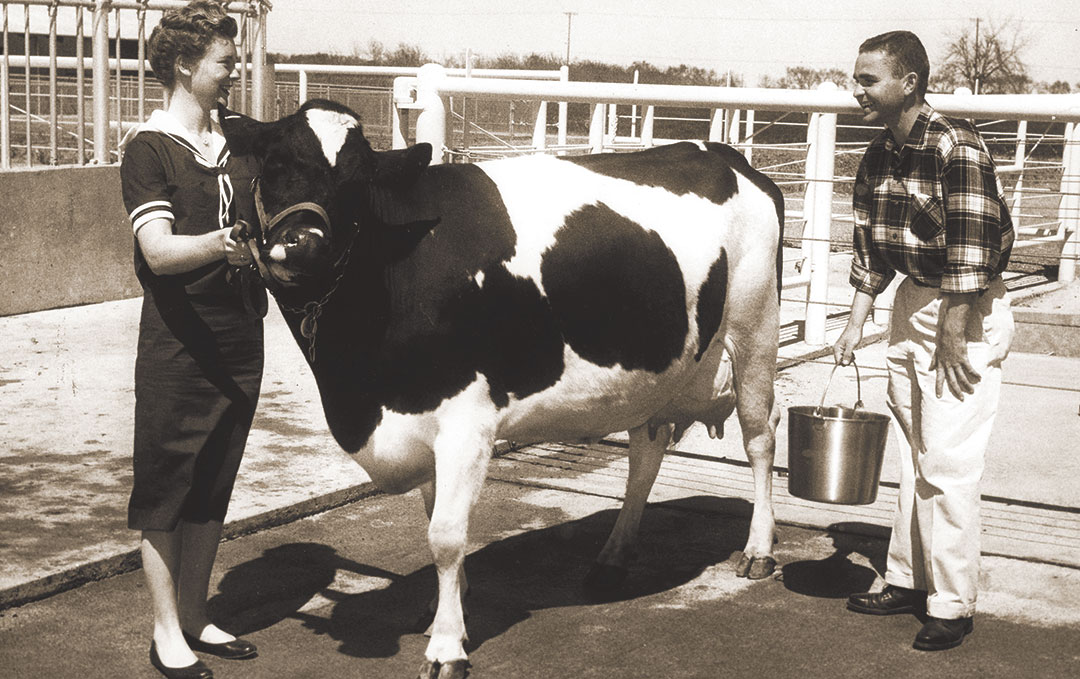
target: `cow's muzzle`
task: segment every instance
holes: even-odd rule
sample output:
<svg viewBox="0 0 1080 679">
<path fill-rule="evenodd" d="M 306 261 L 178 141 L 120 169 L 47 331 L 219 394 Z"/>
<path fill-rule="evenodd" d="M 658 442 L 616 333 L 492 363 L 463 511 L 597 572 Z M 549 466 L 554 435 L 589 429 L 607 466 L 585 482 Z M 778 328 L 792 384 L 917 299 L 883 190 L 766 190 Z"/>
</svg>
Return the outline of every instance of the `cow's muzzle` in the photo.
<svg viewBox="0 0 1080 679">
<path fill-rule="evenodd" d="M 257 261 L 260 272 L 271 289 L 276 284 L 290 286 L 299 284 L 303 279 L 317 277 L 331 267 L 331 222 L 327 213 L 321 206 L 313 202 L 301 202 L 288 206 L 271 217 L 266 212 L 262 198 L 260 181 L 257 176 L 253 182 L 254 199 L 259 220 Z"/>
</svg>

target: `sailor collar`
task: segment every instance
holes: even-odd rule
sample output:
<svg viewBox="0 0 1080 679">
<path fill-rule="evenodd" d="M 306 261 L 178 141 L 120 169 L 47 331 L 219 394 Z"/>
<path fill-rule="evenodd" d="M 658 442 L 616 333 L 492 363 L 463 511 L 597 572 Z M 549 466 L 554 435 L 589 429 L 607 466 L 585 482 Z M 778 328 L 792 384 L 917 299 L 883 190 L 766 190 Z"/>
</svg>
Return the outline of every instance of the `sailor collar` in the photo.
<svg viewBox="0 0 1080 679">
<path fill-rule="evenodd" d="M 160 109 L 152 112 L 150 118 L 139 127 L 139 131 L 153 131 L 162 133 L 168 136 L 192 153 L 196 161 L 201 165 L 208 168 L 224 167 L 229 156 L 224 136 L 214 128 L 217 122 L 217 111 L 211 111 L 212 126 L 211 131 L 211 153 L 210 158 L 203 154 L 195 136 L 175 118 L 172 114 L 165 110 Z"/>
</svg>

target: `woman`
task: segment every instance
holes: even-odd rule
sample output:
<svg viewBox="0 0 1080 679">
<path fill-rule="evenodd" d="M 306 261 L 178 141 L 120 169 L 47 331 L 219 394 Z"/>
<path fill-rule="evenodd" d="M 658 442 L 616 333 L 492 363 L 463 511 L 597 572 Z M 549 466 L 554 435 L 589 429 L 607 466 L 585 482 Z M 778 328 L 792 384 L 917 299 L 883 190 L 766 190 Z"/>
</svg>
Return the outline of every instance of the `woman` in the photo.
<svg viewBox="0 0 1080 679">
<path fill-rule="evenodd" d="M 259 394 L 263 369 L 262 318 L 246 312 L 241 298 L 229 281 L 236 268 L 251 264 L 248 247 L 229 236 L 238 214 L 250 215 L 250 173 L 231 156 L 211 114 L 227 96 L 235 75 L 237 23 L 217 3 L 201 0 L 165 13 L 148 40 L 149 61 L 166 91 L 166 108 L 155 112 L 126 146 L 121 168 L 123 196 L 135 232 L 135 270 L 144 290 L 135 374 L 134 484 L 128 511 L 129 528 L 142 530 L 141 555 L 154 616 L 150 661 L 166 677 L 206 679 L 214 675 L 193 650 L 233 659 L 255 657 L 255 646 L 216 627 L 208 617 L 206 599 L 222 525 Z"/>
</svg>

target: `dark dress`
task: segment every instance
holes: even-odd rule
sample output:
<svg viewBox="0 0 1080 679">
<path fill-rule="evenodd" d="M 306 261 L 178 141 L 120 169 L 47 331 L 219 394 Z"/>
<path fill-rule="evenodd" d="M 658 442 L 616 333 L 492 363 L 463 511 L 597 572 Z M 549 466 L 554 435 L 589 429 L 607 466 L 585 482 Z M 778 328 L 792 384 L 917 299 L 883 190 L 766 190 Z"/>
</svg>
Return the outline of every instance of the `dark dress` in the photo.
<svg viewBox="0 0 1080 679">
<path fill-rule="evenodd" d="M 179 275 L 155 275 L 148 267 L 136 239 L 134 251 L 135 272 L 144 290 L 135 372 L 134 483 L 128 507 L 129 529 L 173 531 L 180 519 L 197 523 L 224 519 L 260 391 L 263 366 L 263 329 L 261 317 L 247 313 L 224 259 Z M 175 130 L 172 118 L 156 115 L 127 145 L 121 166 L 123 200 L 136 230 L 154 217 L 172 218 L 175 234 L 194 235 L 210 232 L 248 215 L 251 204 L 249 168 L 221 148 L 215 166 L 202 159 L 184 137 L 160 130 Z"/>
</svg>

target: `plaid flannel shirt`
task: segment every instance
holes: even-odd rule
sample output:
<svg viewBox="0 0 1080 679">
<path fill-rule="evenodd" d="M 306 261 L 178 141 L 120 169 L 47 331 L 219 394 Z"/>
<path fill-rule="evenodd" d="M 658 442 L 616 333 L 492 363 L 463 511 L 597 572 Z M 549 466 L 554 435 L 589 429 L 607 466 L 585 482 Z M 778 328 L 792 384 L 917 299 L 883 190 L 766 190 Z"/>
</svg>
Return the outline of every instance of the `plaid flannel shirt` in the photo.
<svg viewBox="0 0 1080 679">
<path fill-rule="evenodd" d="M 1014 237 L 1013 227 L 993 160 L 980 135 L 969 122 L 945 117 L 924 104 L 904 146 L 898 148 L 890 130 L 886 129 L 869 145 L 858 170 L 854 188 L 854 255 L 849 277 L 853 287 L 874 296 L 883 291 L 899 271 L 921 285 L 938 288 L 944 293 L 968 293 L 985 291 L 989 281 L 1006 269 Z"/>
</svg>

